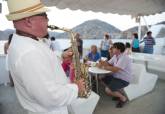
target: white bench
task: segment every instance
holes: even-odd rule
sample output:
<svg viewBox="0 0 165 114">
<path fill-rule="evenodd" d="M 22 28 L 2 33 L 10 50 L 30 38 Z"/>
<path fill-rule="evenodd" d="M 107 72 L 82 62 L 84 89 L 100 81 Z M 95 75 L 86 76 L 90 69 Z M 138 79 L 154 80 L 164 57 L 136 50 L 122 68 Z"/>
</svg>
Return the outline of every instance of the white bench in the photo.
<svg viewBox="0 0 165 114">
<path fill-rule="evenodd" d="M 137 64 L 133 63 L 132 68 L 133 73 L 133 77 L 131 82 L 130 85 L 124 88 L 124 92 L 125 92 L 128 98 L 128 100 L 132 100 L 145 94 L 153 90 L 154 87 L 158 78 L 158 76 L 157 75 L 146 72 L 145 66 L 142 64 Z"/>
<path fill-rule="evenodd" d="M 96 93 L 92 92 L 91 94 L 87 99 L 83 98 L 79 98 L 71 104 L 68 108 L 69 114 L 92 114 L 97 104 L 100 97 Z"/>
<path fill-rule="evenodd" d="M 164 76 L 165 70 L 164 71 L 165 65 L 165 60 L 164 62 L 165 55 L 156 55 L 152 54 L 138 53 L 131 53 L 133 54 L 129 56 L 133 59 L 134 64 L 135 63 L 145 64 L 144 65 L 146 66 L 147 70 L 151 72 L 156 71 L 156 74 L 160 74 L 158 75 L 160 79 L 164 79 L 165 81 L 165 74 Z"/>
<path fill-rule="evenodd" d="M 149 72 L 154 72 L 158 74 L 159 79 L 165 80 L 165 63 L 164 59 L 161 59 L 161 61 L 157 61 L 149 62 L 148 65 L 148 69 L 151 71 Z"/>
</svg>

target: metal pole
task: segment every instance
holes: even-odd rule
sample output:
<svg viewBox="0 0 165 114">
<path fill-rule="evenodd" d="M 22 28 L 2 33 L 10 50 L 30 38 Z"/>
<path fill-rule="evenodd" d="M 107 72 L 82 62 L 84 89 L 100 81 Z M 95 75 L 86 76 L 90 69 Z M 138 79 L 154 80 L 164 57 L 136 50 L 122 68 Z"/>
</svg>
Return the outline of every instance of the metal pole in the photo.
<svg viewBox="0 0 165 114">
<path fill-rule="evenodd" d="M 0 13 L 2 13 L 2 3 L 0 3 Z"/>
<path fill-rule="evenodd" d="M 150 29 L 145 18 L 144 17 L 143 15 L 142 19 L 143 17 L 144 22 L 147 27 L 147 31 Z"/>
<path fill-rule="evenodd" d="M 137 17 L 139 18 L 139 22 L 138 33 L 139 39 L 141 39 L 141 16 Z"/>
</svg>

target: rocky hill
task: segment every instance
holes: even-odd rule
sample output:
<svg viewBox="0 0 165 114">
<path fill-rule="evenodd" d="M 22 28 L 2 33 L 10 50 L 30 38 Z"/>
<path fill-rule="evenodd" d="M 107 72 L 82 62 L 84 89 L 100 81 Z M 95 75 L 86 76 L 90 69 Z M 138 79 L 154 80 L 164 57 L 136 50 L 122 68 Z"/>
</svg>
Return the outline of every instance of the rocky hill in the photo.
<svg viewBox="0 0 165 114">
<path fill-rule="evenodd" d="M 107 32 L 113 37 L 114 34 L 117 34 L 121 32 L 120 30 L 113 26 L 105 22 L 95 19 L 96 20 L 92 20 L 86 21 L 83 23 L 77 26 L 72 29 L 75 33 L 76 32 L 80 33 L 82 39 L 96 39 L 103 38 L 104 33 Z M 68 38 L 68 37 L 67 33 L 62 33 L 58 35 L 57 38 Z"/>
<path fill-rule="evenodd" d="M 130 38 L 131 38 L 132 34 L 134 33 L 138 33 L 138 26 L 131 28 L 127 30 L 123 31 L 123 34 L 127 34 L 127 37 Z M 143 37 L 147 31 L 147 27 L 145 26 L 141 26 L 141 37 Z"/>
<path fill-rule="evenodd" d="M 164 24 L 165 26 L 165 21 L 163 21 L 158 23 L 156 24 Z"/>
<path fill-rule="evenodd" d="M 13 33 L 15 31 L 12 29 L 7 29 L 3 31 L 0 31 L 0 40 L 7 40 L 9 35 Z"/>
<path fill-rule="evenodd" d="M 85 22 L 71 29 L 75 32 L 76 32 L 80 33 L 81 37 L 81 38 L 86 39 L 98 39 L 103 38 L 104 33 L 107 32 L 113 37 L 111 38 L 131 38 L 132 34 L 132 33 L 137 32 L 138 32 L 138 28 L 137 26 L 121 32 L 120 30 L 112 25 L 107 23 L 103 21 L 97 20 L 99 19 L 95 19 L 93 20 L 85 21 Z M 0 31 L 0 40 L 7 40 L 9 35 L 10 34 L 14 32 L 15 31 L 11 29 L 7 29 L 3 31 Z M 63 32 L 65 33 L 60 33 L 53 31 L 49 31 L 50 38 L 51 36 L 55 36 L 57 38 L 67 38 L 69 37 L 67 33 Z M 142 28 L 142 32 L 141 36 L 145 36 L 144 35 L 147 31 L 147 27 L 145 26 L 140 27 Z M 161 34 L 160 32 L 159 37 L 162 36 L 162 32 L 164 36 L 164 33 L 165 29 L 164 28 L 161 30 Z M 165 21 L 161 21 L 163 22 L 157 23 L 158 24 L 165 24 Z"/>
</svg>

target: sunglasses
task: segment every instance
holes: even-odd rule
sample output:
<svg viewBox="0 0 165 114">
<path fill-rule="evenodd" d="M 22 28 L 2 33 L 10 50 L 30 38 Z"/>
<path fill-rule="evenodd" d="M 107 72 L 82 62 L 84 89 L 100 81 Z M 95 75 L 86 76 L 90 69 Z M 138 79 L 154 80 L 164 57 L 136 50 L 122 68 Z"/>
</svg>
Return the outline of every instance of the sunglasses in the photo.
<svg viewBox="0 0 165 114">
<path fill-rule="evenodd" d="M 46 13 L 39 13 L 41 14 L 32 15 L 35 16 L 41 16 L 46 18 L 47 20 L 48 18 Z"/>
</svg>

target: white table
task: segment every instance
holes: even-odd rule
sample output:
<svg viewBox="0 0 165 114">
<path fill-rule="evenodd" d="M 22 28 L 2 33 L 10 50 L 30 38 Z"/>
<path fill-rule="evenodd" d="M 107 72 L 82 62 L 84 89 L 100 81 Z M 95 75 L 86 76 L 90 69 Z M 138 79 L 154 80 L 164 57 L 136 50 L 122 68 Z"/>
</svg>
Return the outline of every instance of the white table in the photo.
<svg viewBox="0 0 165 114">
<path fill-rule="evenodd" d="M 106 70 L 98 68 L 99 67 L 89 67 L 88 72 L 89 70 L 89 73 L 95 74 L 96 84 L 96 91 L 98 94 L 98 76 L 101 74 L 108 74 L 112 72 L 107 70 Z M 90 82 L 91 84 L 91 79 Z"/>
</svg>

